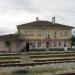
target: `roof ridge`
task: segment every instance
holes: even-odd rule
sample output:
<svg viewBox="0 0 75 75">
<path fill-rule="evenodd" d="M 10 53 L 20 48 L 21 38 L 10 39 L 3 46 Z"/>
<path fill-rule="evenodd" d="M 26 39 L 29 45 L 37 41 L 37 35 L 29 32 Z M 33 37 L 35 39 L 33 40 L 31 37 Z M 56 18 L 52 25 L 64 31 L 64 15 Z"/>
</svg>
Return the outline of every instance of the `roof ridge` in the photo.
<svg viewBox="0 0 75 75">
<path fill-rule="evenodd" d="M 43 26 L 44 25 L 49 27 L 50 26 L 54 26 L 52 25 L 59 27 L 63 27 L 74 28 L 74 27 L 63 24 L 56 23 L 54 24 L 51 22 L 50 21 L 38 20 L 39 21 L 35 21 L 23 24 L 17 26 L 18 29 L 18 27 L 27 26 Z M 37 25 L 37 23 L 38 23 L 38 24 Z"/>
</svg>

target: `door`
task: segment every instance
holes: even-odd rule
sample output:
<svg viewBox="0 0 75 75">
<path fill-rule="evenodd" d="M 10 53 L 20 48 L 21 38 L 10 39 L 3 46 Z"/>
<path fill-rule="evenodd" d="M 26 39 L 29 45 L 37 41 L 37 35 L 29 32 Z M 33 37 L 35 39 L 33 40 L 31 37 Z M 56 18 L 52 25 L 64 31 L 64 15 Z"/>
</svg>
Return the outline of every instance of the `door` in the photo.
<svg viewBox="0 0 75 75">
<path fill-rule="evenodd" d="M 49 42 L 46 42 L 46 48 L 49 48 Z"/>
<path fill-rule="evenodd" d="M 26 42 L 26 52 L 30 51 L 29 50 L 29 42 Z"/>
</svg>

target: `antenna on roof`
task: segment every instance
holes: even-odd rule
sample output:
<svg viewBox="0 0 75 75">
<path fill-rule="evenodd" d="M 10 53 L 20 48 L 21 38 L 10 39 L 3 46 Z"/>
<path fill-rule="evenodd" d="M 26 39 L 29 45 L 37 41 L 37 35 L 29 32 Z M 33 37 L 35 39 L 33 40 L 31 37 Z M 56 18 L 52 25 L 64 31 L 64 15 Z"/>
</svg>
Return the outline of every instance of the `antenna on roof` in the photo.
<svg viewBox="0 0 75 75">
<path fill-rule="evenodd" d="M 39 21 L 39 19 L 40 18 L 36 17 L 36 21 Z"/>
<path fill-rule="evenodd" d="M 55 24 L 55 17 L 52 17 L 52 23 Z"/>
</svg>

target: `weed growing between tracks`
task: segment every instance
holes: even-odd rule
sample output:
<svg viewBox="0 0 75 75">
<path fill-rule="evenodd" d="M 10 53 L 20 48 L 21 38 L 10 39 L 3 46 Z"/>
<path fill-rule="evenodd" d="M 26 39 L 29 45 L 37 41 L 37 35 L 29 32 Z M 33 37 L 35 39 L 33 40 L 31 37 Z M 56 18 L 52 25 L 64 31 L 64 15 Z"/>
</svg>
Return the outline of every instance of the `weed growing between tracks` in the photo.
<svg viewBox="0 0 75 75">
<path fill-rule="evenodd" d="M 27 75 L 49 75 L 56 74 L 60 73 L 71 72 L 75 71 L 75 65 L 74 67 L 75 63 L 63 63 L 61 64 L 48 64 L 42 65 L 38 65 L 31 67 L 30 66 L 28 70 L 30 70 L 28 72 L 30 73 Z M 3 67 L 1 68 L 0 69 L 0 75 L 15 75 L 14 72 L 20 70 L 24 70 L 22 71 L 23 73 L 26 68 L 24 67 Z M 21 74 L 16 74 L 19 75 L 23 75 Z M 24 75 L 26 75 L 25 73 Z"/>
</svg>

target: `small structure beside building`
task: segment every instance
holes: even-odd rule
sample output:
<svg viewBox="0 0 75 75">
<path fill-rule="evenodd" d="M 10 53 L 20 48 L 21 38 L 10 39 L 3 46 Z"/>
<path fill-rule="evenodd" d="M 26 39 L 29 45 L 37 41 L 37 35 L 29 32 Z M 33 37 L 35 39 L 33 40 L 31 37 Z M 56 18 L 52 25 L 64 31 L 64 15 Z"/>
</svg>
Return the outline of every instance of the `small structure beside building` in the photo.
<svg viewBox="0 0 75 75">
<path fill-rule="evenodd" d="M 52 22 L 46 21 L 42 21 L 37 18 L 36 21 L 20 25 L 17 26 L 18 32 L 18 34 L 14 34 L 8 35 L 0 36 L 0 51 L 6 51 L 10 52 L 23 51 L 38 50 L 38 51 L 41 50 L 47 50 L 58 49 L 71 48 L 72 36 L 71 30 L 73 27 L 60 24 L 56 23 L 55 22 L 55 16 L 53 20 L 52 18 Z"/>
<path fill-rule="evenodd" d="M 0 52 L 13 52 L 17 51 L 18 38 L 18 35 L 16 34 L 7 34 L 9 35 L 4 35 L 0 36 Z"/>
</svg>

